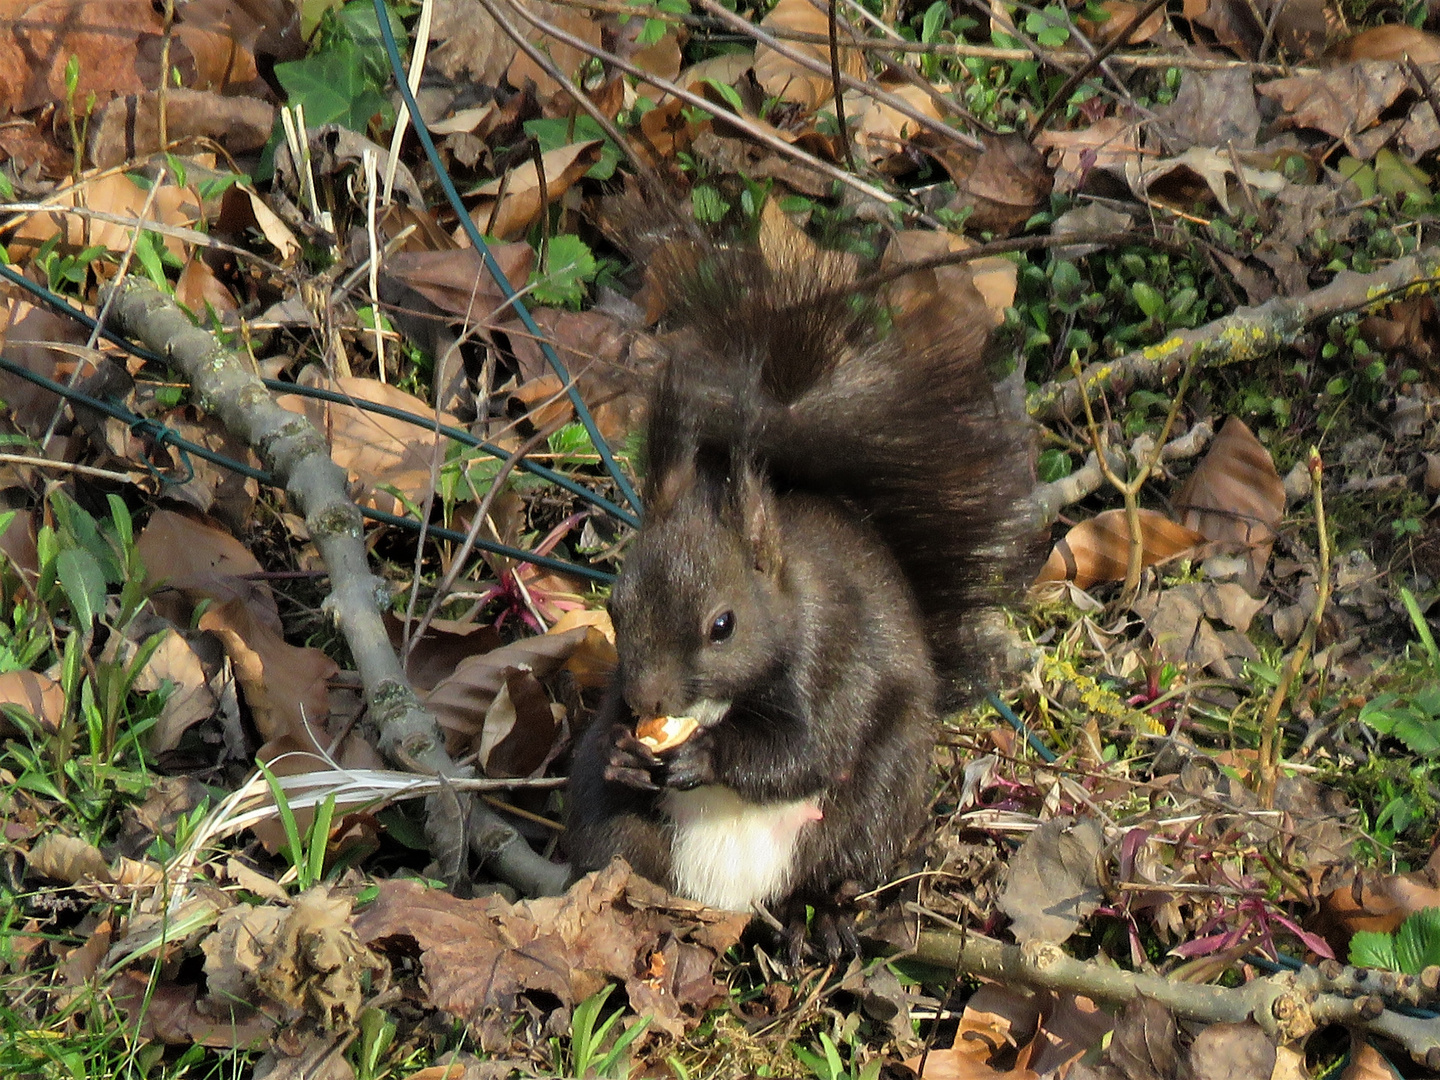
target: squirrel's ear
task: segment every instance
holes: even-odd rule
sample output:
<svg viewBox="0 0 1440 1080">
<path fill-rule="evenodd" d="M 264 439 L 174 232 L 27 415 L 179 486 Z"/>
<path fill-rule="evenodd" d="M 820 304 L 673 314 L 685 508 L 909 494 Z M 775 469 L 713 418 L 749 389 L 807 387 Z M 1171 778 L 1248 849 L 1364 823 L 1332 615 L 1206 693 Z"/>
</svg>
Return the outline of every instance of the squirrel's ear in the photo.
<svg viewBox="0 0 1440 1080">
<path fill-rule="evenodd" d="M 674 508 L 684 493 L 694 488 L 697 482 L 696 464 L 693 455 L 687 455 L 673 463 L 659 476 L 653 478 L 646 493 L 646 515 L 656 519 L 666 517 Z"/>
<path fill-rule="evenodd" d="M 783 558 L 775 502 L 761 477 L 747 470 L 739 485 L 739 506 L 744 532 L 753 556 L 754 566 L 757 571 L 773 578 L 779 575 Z"/>
</svg>

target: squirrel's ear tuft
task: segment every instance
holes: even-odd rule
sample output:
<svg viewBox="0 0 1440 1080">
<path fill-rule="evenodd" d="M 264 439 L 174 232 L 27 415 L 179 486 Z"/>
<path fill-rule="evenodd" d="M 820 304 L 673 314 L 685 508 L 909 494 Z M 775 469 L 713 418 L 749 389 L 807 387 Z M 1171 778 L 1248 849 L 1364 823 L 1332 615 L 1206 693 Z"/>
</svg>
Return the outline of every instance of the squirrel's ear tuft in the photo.
<svg viewBox="0 0 1440 1080">
<path fill-rule="evenodd" d="M 751 469 L 745 469 L 739 476 L 737 486 L 737 508 L 741 517 L 741 525 L 752 555 L 754 568 L 769 577 L 778 578 L 782 567 L 783 557 L 777 510 L 774 498 L 762 476 Z"/>
</svg>

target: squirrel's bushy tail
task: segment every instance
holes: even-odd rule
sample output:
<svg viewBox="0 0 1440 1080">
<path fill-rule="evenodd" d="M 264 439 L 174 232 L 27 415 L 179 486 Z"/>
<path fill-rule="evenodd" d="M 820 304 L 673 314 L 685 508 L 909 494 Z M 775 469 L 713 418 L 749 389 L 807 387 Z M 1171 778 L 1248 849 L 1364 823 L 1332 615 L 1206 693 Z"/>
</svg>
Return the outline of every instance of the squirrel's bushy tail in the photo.
<svg viewBox="0 0 1440 1080">
<path fill-rule="evenodd" d="M 1018 589 L 1029 549 L 1023 505 L 1034 483 L 1033 427 L 1020 404 L 997 393 L 987 362 L 988 312 L 973 285 L 943 293 L 933 273 L 904 278 L 882 298 L 857 292 L 854 263 L 848 256 L 817 250 L 797 234 L 779 247 L 729 248 L 695 241 L 662 245 L 650 254 L 651 280 L 663 282 L 671 324 L 648 424 L 649 488 L 653 496 L 698 460 L 758 462 L 777 491 L 804 490 L 841 499 L 884 540 L 901 564 L 927 622 L 937 668 L 953 693 L 986 674 L 986 656 L 977 634 L 991 608 Z"/>
</svg>

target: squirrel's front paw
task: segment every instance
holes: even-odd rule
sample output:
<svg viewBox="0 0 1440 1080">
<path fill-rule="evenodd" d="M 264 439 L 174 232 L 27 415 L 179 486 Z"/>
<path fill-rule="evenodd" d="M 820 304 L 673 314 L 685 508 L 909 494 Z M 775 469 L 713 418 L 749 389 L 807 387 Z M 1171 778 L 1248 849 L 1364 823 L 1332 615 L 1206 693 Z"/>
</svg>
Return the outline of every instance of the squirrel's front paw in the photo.
<svg viewBox="0 0 1440 1080">
<path fill-rule="evenodd" d="M 697 732 L 679 746 L 665 754 L 663 760 L 666 767 L 664 782 L 666 787 L 684 791 L 715 782 L 715 778 L 712 760 L 713 739 L 709 731 L 702 730 Z"/>
<path fill-rule="evenodd" d="M 654 791 L 661 790 L 652 775 L 653 771 L 661 767 L 662 762 L 636 735 L 633 729 L 622 723 L 615 723 L 610 730 L 610 744 L 604 770 L 605 780 L 641 790 Z"/>
</svg>

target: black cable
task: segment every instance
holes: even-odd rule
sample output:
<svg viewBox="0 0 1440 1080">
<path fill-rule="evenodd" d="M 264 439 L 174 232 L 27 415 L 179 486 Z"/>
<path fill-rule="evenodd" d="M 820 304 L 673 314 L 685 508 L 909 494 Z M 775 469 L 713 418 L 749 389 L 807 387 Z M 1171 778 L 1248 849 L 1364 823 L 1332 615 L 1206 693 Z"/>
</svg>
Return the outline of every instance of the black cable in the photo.
<svg viewBox="0 0 1440 1080">
<path fill-rule="evenodd" d="M 409 120 L 447 198 L 458 217 L 458 222 L 475 249 L 481 256 L 507 303 L 536 341 L 550 366 L 565 387 L 576 413 L 622 496 L 639 513 L 641 501 L 615 461 L 559 355 L 531 315 L 501 268 L 465 206 L 434 144 L 417 103 L 409 87 L 384 0 L 373 0 L 380 33 L 386 50 L 395 84 L 409 113 Z"/>
<path fill-rule="evenodd" d="M 159 444 L 169 443 L 186 454 L 194 455 L 275 488 L 283 488 L 271 475 L 185 438 L 173 428 L 137 414 L 122 406 L 97 398 L 36 373 L 0 354 L 0 368 L 62 397 L 125 423 L 133 431 L 149 434 Z M 493 553 L 561 572 L 574 574 L 602 583 L 612 582 L 615 575 L 590 567 L 571 563 L 500 543 L 477 538 L 474 546 Z M 361 514 L 370 520 L 419 532 L 422 524 L 414 518 L 398 516 L 361 507 Z M 455 542 L 465 542 L 466 533 L 428 525 L 426 532 L 438 538 Z M 147 463 L 148 467 L 167 484 L 177 482 L 164 477 Z"/>
</svg>

